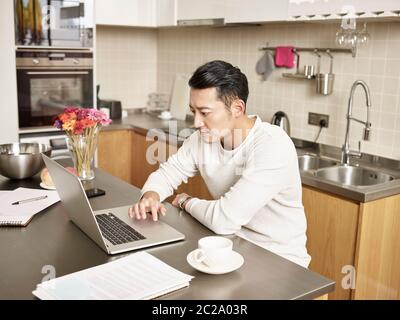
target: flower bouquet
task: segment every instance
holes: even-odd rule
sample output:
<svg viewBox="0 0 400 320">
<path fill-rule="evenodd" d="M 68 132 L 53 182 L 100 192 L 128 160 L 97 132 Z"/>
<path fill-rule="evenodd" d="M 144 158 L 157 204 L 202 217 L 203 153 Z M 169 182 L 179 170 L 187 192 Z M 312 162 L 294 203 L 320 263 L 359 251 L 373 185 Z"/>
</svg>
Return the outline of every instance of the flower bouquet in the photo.
<svg viewBox="0 0 400 320">
<path fill-rule="evenodd" d="M 62 114 L 59 114 L 54 121 L 54 126 L 65 131 L 68 137 L 68 145 L 69 149 L 72 154 L 75 168 L 81 180 L 90 180 L 94 178 L 93 163 L 93 158 L 97 147 L 98 135 L 100 127 L 109 125 L 111 121 L 106 114 L 96 109 L 72 107 L 67 107 Z"/>
</svg>

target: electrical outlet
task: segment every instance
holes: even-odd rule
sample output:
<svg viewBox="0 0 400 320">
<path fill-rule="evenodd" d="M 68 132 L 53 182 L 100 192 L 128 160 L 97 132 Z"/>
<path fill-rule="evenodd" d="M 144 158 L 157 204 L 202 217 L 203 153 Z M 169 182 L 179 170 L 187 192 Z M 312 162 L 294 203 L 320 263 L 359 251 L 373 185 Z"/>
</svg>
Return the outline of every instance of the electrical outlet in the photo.
<svg viewBox="0 0 400 320">
<path fill-rule="evenodd" d="M 309 112 L 308 123 L 308 124 L 312 125 L 321 126 L 327 128 L 328 128 L 329 124 L 329 115 Z"/>
</svg>

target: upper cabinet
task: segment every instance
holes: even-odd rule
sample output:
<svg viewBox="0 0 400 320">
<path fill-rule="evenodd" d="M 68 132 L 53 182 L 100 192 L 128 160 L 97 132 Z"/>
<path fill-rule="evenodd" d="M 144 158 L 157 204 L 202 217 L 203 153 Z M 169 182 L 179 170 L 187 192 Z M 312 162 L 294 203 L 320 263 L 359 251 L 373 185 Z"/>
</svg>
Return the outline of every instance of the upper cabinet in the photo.
<svg viewBox="0 0 400 320">
<path fill-rule="evenodd" d="M 262 22 L 283 21 L 287 20 L 288 14 L 288 0 L 249 0 L 245 1 L 239 0 L 227 0 L 225 6 L 226 13 L 225 18 L 225 23 L 251 23 Z"/>
<path fill-rule="evenodd" d="M 157 0 L 156 4 L 157 8 L 157 26 L 159 27 L 163 27 L 176 26 L 177 24 L 177 0 Z"/>
<path fill-rule="evenodd" d="M 225 17 L 225 3 L 230 0 L 204 0 L 200 1 L 196 0 L 177 0 L 177 21 L 186 20 L 190 20 L 213 19 L 220 19 Z"/>
<path fill-rule="evenodd" d="M 115 1 L 107 0 L 95 0 L 95 8 L 96 24 L 103 25 L 129 26 L 140 27 L 157 27 L 157 11 L 156 0 L 119 0 Z"/>
<path fill-rule="evenodd" d="M 354 14 L 358 17 L 366 18 L 377 17 L 383 17 L 398 16 L 400 11 L 400 0 L 386 0 L 382 1 L 370 0 L 295 0 L 289 0 L 288 13 L 289 20 L 311 20 L 332 19 L 336 19 Z"/>
</svg>

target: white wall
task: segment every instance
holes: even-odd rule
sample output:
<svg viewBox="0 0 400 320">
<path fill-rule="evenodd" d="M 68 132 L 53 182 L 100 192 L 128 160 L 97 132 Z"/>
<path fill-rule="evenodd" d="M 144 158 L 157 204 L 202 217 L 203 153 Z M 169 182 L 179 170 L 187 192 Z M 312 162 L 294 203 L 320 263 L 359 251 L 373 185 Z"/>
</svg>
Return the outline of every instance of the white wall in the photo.
<svg viewBox="0 0 400 320">
<path fill-rule="evenodd" d="M 18 121 L 17 98 L 16 78 L 14 34 L 14 19 L 13 0 L 0 0 L 0 7 L 0 75 L 0 144 L 14 142 L 18 142 Z"/>
</svg>

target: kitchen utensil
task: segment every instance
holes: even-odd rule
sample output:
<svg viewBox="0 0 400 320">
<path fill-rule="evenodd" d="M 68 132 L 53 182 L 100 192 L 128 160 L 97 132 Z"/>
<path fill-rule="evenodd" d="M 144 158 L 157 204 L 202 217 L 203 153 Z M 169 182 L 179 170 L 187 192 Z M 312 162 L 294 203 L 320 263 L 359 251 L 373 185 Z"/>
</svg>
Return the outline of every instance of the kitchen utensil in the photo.
<svg viewBox="0 0 400 320">
<path fill-rule="evenodd" d="M 317 90 L 316 88 L 317 93 L 324 95 L 330 95 L 333 91 L 334 80 L 335 76 L 333 73 L 333 57 L 327 49 L 326 53 L 330 58 L 330 68 L 329 73 L 322 73 L 318 72 L 316 76 L 317 84 Z"/>
<path fill-rule="evenodd" d="M 282 111 L 279 111 L 275 113 L 271 121 L 271 124 L 279 126 L 290 136 L 290 124 L 288 116 Z"/>
<path fill-rule="evenodd" d="M 185 74 L 177 74 L 174 83 L 172 91 L 170 106 L 170 111 L 173 118 L 180 120 L 186 120 L 186 115 L 189 110 L 189 98 L 190 88 L 188 83 L 190 76 Z"/>
<path fill-rule="evenodd" d="M 31 177 L 38 173 L 44 166 L 41 154 L 42 153 L 50 157 L 52 149 L 50 146 L 44 144 L 32 143 L 14 143 L 10 144 L 6 144 L 0 145 L 0 174 L 11 179 L 23 179 Z"/>
<path fill-rule="evenodd" d="M 304 75 L 307 76 L 311 76 L 311 77 L 315 75 L 315 66 L 313 65 L 304 65 Z"/>
</svg>

